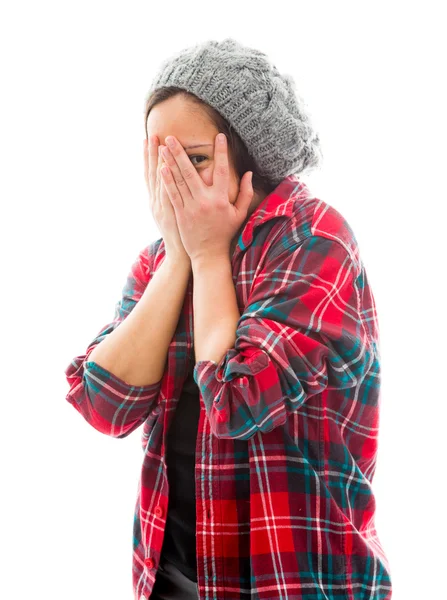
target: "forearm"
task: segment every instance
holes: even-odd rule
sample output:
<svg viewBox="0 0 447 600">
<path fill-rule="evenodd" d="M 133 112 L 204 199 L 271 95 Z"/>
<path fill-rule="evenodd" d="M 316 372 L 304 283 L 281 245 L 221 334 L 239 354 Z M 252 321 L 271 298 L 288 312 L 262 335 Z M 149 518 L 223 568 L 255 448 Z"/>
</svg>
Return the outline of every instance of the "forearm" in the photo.
<svg viewBox="0 0 447 600">
<path fill-rule="evenodd" d="M 176 329 L 184 299 L 191 270 L 191 264 L 166 257 L 161 265 L 153 275 L 141 298 L 130 313 L 90 354 L 87 360 L 95 362 L 130 385 L 141 386 L 150 385 L 161 380 L 166 362 L 168 349 Z"/>
<path fill-rule="evenodd" d="M 232 277 L 232 270 L 230 258 L 225 256 L 220 259 L 204 259 L 193 261 L 192 267 L 194 282 L 193 300 L 194 310 L 194 342 L 196 363 L 200 360 L 209 360 L 219 363 L 224 355 L 235 344 L 237 324 L 241 315 L 238 307 L 236 293 Z"/>
</svg>

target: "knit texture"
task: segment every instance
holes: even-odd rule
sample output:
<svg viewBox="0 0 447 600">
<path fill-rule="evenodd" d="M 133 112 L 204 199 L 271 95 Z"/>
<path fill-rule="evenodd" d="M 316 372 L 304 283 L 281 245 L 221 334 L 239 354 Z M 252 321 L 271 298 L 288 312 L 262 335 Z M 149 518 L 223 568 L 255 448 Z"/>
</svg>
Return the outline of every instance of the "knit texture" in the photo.
<svg viewBox="0 0 447 600">
<path fill-rule="evenodd" d="M 303 100 L 297 93 L 293 77 L 288 74 L 281 74 L 262 51 L 245 46 L 229 37 L 221 41 L 210 40 L 179 51 L 163 61 L 151 85 L 147 98 L 159 87 L 176 86 L 194 94 L 218 111 L 230 124 L 244 142 L 256 165 L 260 175 L 277 184 L 288 175 L 308 172 L 321 165 L 322 155 L 319 137 L 312 124 Z"/>
</svg>

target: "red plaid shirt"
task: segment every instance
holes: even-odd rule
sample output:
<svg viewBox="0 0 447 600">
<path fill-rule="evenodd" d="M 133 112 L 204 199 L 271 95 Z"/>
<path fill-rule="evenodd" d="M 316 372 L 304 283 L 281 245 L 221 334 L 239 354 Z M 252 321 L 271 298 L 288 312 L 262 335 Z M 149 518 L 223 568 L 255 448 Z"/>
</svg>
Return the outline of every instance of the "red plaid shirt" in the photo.
<svg viewBox="0 0 447 600">
<path fill-rule="evenodd" d="M 202 600 L 287 600 L 308 598 L 389 600 L 391 596 L 390 568 L 375 528 L 375 499 L 372 488 L 378 449 L 380 385 L 379 333 L 375 303 L 353 231 L 342 215 L 328 204 L 312 196 L 307 186 L 294 175 L 285 178 L 252 213 L 240 236 L 232 260 L 233 277 L 240 313 L 235 344 L 218 363 L 203 359 L 194 366 L 194 378 L 200 390 L 200 415 L 196 445 L 196 528 L 198 592 Z M 141 251 L 130 271 L 112 321 L 101 329 L 82 355 L 75 357 L 65 371 L 70 388 L 66 398 L 90 425 L 102 433 L 117 438 L 125 437 L 142 425 L 143 462 L 133 525 L 133 586 L 135 600 L 146 600 L 151 594 L 160 559 L 168 502 L 168 484 L 165 457 L 166 434 L 191 363 L 194 359 L 192 284 L 191 275 L 178 325 L 170 346 L 163 379 L 152 385 L 133 387 L 88 359 L 90 351 L 124 320 L 139 300 L 166 253 L 162 237 Z"/>
</svg>

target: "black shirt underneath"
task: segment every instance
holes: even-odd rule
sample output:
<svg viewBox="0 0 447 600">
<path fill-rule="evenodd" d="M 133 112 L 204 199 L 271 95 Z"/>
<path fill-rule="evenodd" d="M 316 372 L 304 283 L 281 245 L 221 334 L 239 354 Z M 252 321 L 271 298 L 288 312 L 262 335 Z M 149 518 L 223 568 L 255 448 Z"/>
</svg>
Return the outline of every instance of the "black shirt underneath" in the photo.
<svg viewBox="0 0 447 600">
<path fill-rule="evenodd" d="M 167 435 L 166 458 L 169 487 L 169 495 L 167 519 L 162 550 L 162 556 L 172 563 L 186 576 L 197 583 L 196 545 L 196 506 L 195 483 L 195 451 L 200 409 L 199 389 L 193 378 L 193 373 L 195 364 L 192 360 L 188 376 L 185 382 Z"/>
</svg>

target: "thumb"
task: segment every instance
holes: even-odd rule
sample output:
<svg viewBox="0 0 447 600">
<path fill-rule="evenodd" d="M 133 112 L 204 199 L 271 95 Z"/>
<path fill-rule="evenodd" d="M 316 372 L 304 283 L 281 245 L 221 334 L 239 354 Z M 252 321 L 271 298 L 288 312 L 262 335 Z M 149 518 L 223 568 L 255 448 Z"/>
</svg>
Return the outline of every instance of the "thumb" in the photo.
<svg viewBox="0 0 447 600">
<path fill-rule="evenodd" d="M 254 191 L 252 185 L 252 178 L 253 172 L 247 171 L 243 176 L 241 181 L 239 193 L 236 201 L 233 206 L 239 211 L 245 220 L 246 216 L 254 195 Z"/>
</svg>

